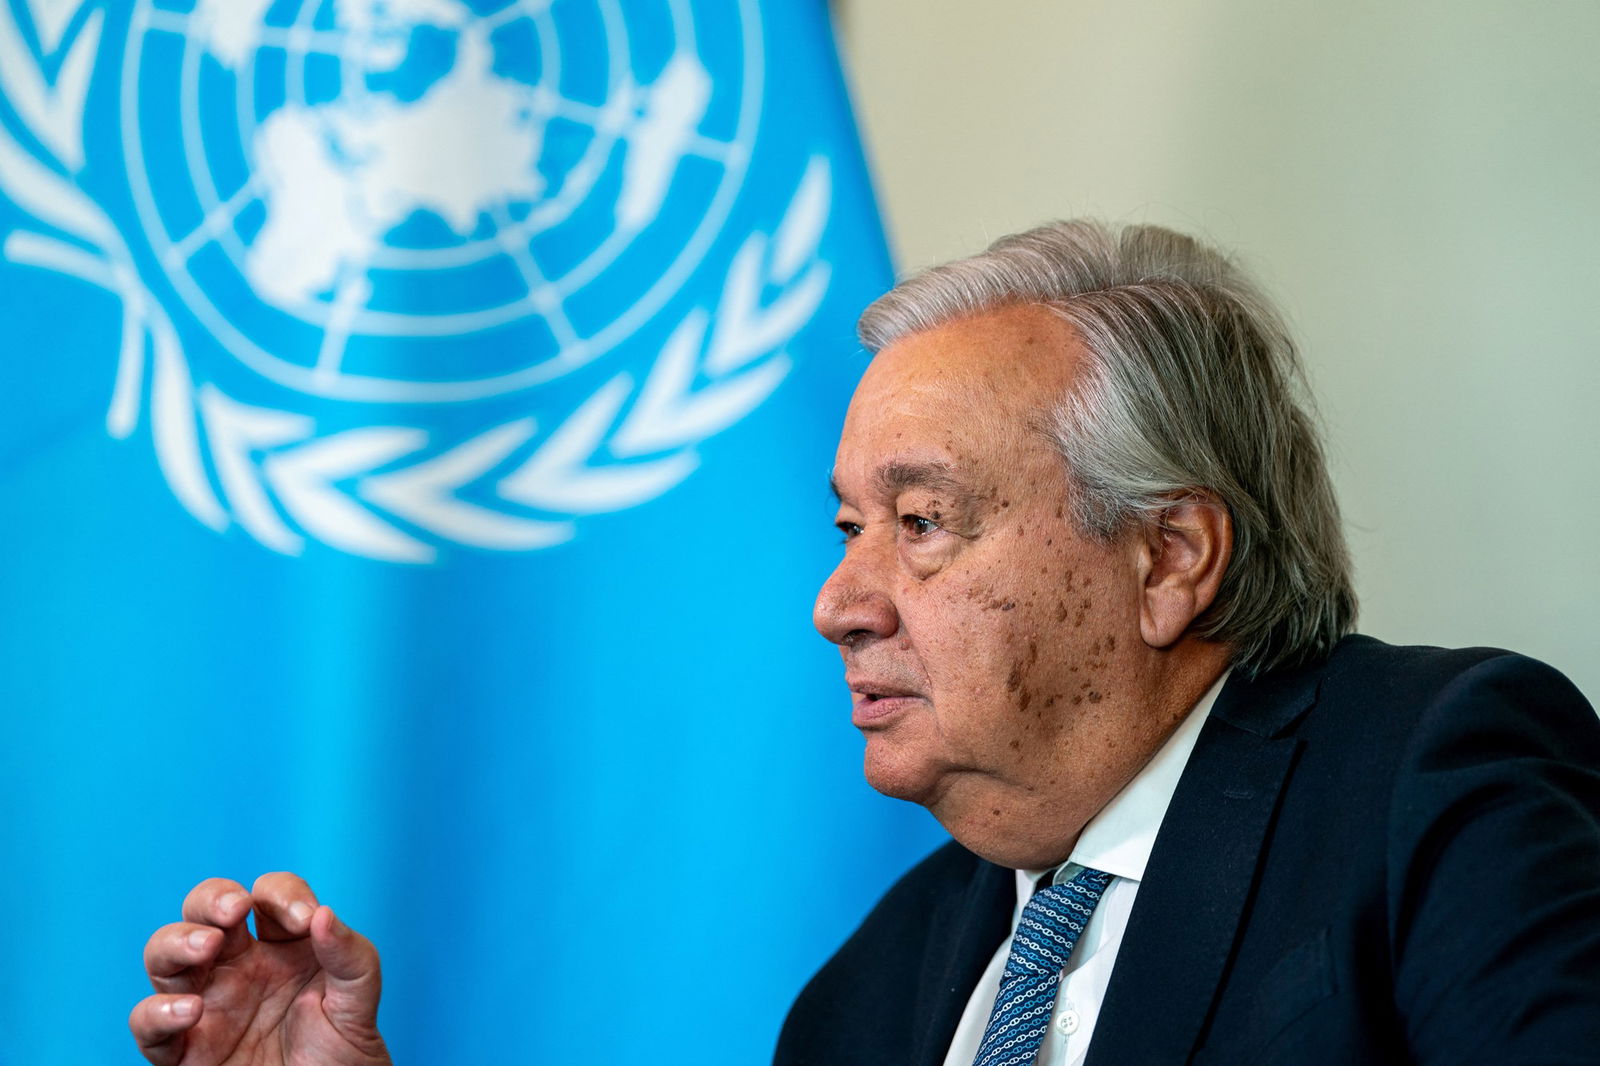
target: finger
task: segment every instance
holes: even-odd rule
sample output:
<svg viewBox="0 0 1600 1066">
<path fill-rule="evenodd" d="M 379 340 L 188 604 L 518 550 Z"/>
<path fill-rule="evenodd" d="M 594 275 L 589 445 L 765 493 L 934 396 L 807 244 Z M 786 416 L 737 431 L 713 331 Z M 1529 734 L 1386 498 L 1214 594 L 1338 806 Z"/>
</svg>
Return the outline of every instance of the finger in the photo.
<svg viewBox="0 0 1600 1066">
<path fill-rule="evenodd" d="M 330 907 L 322 906 L 315 912 L 310 927 L 313 950 L 325 973 L 324 1012 L 335 1025 L 348 1034 L 376 1033 L 376 1018 L 381 990 L 381 973 L 378 953 L 370 941 L 341 922 Z"/>
<path fill-rule="evenodd" d="M 215 961 L 223 961 L 232 958 L 248 948 L 252 939 L 244 921 L 250 911 L 250 896 L 238 882 L 222 878 L 210 878 L 195 886 L 184 900 L 182 914 L 184 921 L 218 927 L 224 931 L 223 943 Z"/>
<path fill-rule="evenodd" d="M 201 991 L 205 978 L 224 941 L 224 932 L 212 926 L 181 922 L 172 923 L 157 930 L 147 941 L 144 952 L 145 968 L 156 991 L 164 993 L 188 993 Z"/>
<path fill-rule="evenodd" d="M 302 938 L 308 935 L 311 919 L 317 908 L 318 901 L 305 881 L 292 873 L 277 872 L 261 875 L 250 890 L 256 913 L 256 936 L 263 941 L 278 941 Z"/>
<path fill-rule="evenodd" d="M 180 1060 L 184 1051 L 185 1033 L 199 1021 L 204 1006 L 199 996 L 158 994 L 148 997 L 136 1004 L 129 1016 L 129 1027 L 142 1054 L 150 1062 L 159 1066 L 171 1066 Z"/>
</svg>

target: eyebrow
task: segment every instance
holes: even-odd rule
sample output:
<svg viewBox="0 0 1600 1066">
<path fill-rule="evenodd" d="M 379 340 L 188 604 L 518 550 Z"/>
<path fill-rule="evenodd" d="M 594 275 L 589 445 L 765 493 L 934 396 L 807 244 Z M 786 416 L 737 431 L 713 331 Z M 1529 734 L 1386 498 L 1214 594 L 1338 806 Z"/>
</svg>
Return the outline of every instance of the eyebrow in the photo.
<svg viewBox="0 0 1600 1066">
<path fill-rule="evenodd" d="M 890 496 L 909 489 L 928 489 L 947 492 L 953 495 L 963 494 L 964 490 L 951 465 L 943 462 L 923 462 L 898 461 L 885 464 L 873 473 L 873 486 L 881 495 Z"/>
<path fill-rule="evenodd" d="M 872 476 L 872 487 L 879 496 L 892 497 L 910 489 L 923 489 L 948 494 L 957 508 L 971 508 L 977 497 L 956 474 L 952 465 L 939 461 L 922 462 L 910 461 L 892 461 L 877 469 Z M 829 483 L 835 499 L 842 499 L 836 479 L 830 475 Z"/>
</svg>

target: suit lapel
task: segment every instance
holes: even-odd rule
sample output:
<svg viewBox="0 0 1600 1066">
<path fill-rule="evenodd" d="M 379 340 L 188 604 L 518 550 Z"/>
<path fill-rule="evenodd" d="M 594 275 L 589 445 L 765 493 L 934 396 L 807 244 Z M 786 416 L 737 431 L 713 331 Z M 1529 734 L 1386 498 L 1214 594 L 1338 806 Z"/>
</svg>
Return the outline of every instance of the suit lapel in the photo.
<svg viewBox="0 0 1600 1066">
<path fill-rule="evenodd" d="M 1297 671 L 1249 680 L 1237 674 L 1228 681 L 1196 743 L 1159 832 L 1123 940 L 1091 1044 L 1087 1064 L 1186 1063 L 1200 1038 L 1241 923 L 1244 905 L 1256 877 L 1266 836 L 1300 742 L 1283 734 L 1314 700 L 1319 672 Z"/>
<path fill-rule="evenodd" d="M 921 977 L 919 1041 L 908 1061 L 919 1066 L 942 1066 L 968 999 L 999 944 L 1008 935 L 1016 900 L 1015 880 L 1012 871 L 979 860 L 964 890 L 949 894 L 935 913 L 933 934 Z"/>
</svg>

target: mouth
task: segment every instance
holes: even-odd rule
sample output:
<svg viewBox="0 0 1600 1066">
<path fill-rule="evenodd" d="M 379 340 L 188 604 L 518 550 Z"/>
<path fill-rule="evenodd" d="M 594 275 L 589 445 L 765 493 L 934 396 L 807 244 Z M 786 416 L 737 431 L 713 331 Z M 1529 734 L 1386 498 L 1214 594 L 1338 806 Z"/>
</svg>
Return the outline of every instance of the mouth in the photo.
<svg viewBox="0 0 1600 1066">
<path fill-rule="evenodd" d="M 852 724 L 858 728 L 875 727 L 885 725 L 889 719 L 923 701 L 923 697 L 915 691 L 905 687 L 886 683 L 860 679 L 847 678 L 852 696 Z"/>
</svg>

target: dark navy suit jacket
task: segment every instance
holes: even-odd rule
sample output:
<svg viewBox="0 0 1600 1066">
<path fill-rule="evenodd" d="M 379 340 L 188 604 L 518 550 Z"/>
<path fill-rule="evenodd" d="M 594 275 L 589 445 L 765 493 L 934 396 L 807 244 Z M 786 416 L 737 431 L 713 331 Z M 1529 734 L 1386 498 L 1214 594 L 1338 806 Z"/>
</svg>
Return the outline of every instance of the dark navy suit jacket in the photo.
<svg viewBox="0 0 1600 1066">
<path fill-rule="evenodd" d="M 1558 673 L 1532 660 L 1498 651 L 1399 648 L 1352 636 L 1325 662 L 1227 682 L 1196 744 L 1153 848 L 1093 1037 L 1087 1066 L 1440 1063 L 1600 1064 L 1600 723 L 1579 692 Z M 801 994 L 780 1036 L 775 1066 L 940 1066 L 970 992 L 1008 929 L 1015 897 L 1012 874 L 950 843 L 900 880 Z"/>
</svg>

